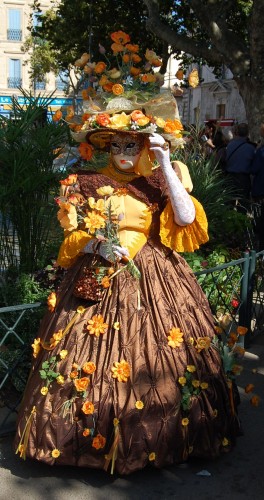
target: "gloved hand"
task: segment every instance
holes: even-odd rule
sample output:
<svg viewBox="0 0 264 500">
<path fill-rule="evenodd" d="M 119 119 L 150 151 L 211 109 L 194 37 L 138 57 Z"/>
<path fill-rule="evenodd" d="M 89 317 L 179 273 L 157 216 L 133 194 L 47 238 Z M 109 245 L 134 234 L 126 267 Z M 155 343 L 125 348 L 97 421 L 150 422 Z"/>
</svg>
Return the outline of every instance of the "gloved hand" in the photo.
<svg viewBox="0 0 264 500">
<path fill-rule="evenodd" d="M 98 239 L 94 238 L 83 248 L 83 252 L 86 253 L 96 254 L 102 256 L 104 259 L 110 261 L 108 262 L 113 262 L 113 259 L 110 252 L 109 251 L 109 245 L 107 242 L 96 240 Z M 127 248 L 120 246 L 116 245 L 112 245 L 113 253 L 117 258 L 121 260 L 123 258 L 127 260 L 128 260 L 129 256 L 129 253 Z"/>
</svg>

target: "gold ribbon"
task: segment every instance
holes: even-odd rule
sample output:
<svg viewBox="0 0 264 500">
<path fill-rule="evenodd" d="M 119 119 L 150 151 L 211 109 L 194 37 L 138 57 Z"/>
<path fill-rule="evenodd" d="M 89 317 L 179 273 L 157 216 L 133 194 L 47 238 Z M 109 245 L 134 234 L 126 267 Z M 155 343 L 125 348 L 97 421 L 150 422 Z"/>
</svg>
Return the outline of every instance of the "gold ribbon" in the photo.
<svg viewBox="0 0 264 500">
<path fill-rule="evenodd" d="M 18 446 L 16 450 L 16 454 L 20 452 L 20 458 L 26 459 L 26 451 L 28 443 L 31 426 L 34 416 L 36 413 L 36 406 L 33 406 L 33 407 L 29 416 L 26 422 L 25 428 L 24 429 Z"/>
</svg>

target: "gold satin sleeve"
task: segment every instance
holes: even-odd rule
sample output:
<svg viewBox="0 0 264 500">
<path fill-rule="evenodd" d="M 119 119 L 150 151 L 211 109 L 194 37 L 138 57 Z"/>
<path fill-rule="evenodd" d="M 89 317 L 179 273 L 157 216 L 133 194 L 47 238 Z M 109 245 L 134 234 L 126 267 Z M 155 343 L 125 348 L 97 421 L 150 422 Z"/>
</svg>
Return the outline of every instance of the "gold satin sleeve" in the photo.
<svg viewBox="0 0 264 500">
<path fill-rule="evenodd" d="M 70 267 L 75 261 L 77 256 L 78 256 L 85 246 L 91 239 L 93 235 L 90 235 L 86 232 L 81 230 L 77 230 L 68 234 L 61 245 L 58 256 L 57 261 L 57 265 L 66 268 Z"/>
<path fill-rule="evenodd" d="M 205 243 L 209 240 L 208 233 L 208 225 L 205 212 L 201 204 L 195 198 L 191 196 L 193 202 L 195 207 L 196 215 L 195 219 L 191 224 L 184 226 L 180 226 L 175 223 L 173 211 L 170 201 L 167 204 L 160 217 L 160 234 L 161 242 L 166 246 L 177 252 L 192 252 L 199 249 L 200 245 Z"/>
</svg>

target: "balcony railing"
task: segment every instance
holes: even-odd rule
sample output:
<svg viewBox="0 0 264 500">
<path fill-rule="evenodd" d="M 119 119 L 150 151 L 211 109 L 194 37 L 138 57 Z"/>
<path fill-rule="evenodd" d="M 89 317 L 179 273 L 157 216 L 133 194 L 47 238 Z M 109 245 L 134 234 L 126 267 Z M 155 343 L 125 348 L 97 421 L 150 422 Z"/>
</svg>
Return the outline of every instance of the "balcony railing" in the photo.
<svg viewBox="0 0 264 500">
<path fill-rule="evenodd" d="M 17 41 L 21 41 L 22 39 L 22 30 L 20 29 L 8 29 L 7 32 L 7 40 Z"/>
<path fill-rule="evenodd" d="M 9 88 L 16 88 L 22 86 L 22 78 L 18 77 L 8 77 L 7 82 L 8 89 Z"/>
</svg>

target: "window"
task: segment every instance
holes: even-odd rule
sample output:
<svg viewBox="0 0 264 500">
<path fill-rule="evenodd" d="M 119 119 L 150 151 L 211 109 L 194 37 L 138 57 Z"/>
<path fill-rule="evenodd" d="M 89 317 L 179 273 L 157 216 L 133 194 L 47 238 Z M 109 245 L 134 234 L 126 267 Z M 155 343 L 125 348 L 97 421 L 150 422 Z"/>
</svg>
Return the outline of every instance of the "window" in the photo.
<svg viewBox="0 0 264 500">
<path fill-rule="evenodd" d="M 68 84 L 69 80 L 68 72 L 67 70 L 65 71 L 61 71 L 56 79 L 56 89 L 59 90 L 64 91 Z"/>
<path fill-rule="evenodd" d="M 44 81 L 36 81 L 35 80 L 34 85 L 35 90 L 45 90 L 46 86 L 46 82 Z"/>
<path fill-rule="evenodd" d="M 217 104 L 216 109 L 216 119 L 225 118 L 225 104 Z"/>
<path fill-rule="evenodd" d="M 9 67 L 8 88 L 16 88 L 22 85 L 21 70 L 21 63 L 20 59 L 9 59 Z"/>
<path fill-rule="evenodd" d="M 42 14 L 42 12 L 34 12 L 32 16 L 32 24 L 34 28 L 39 27 L 37 26 L 41 26 L 42 22 L 41 18 Z"/>
<path fill-rule="evenodd" d="M 21 11 L 16 9 L 8 9 L 8 21 L 7 38 L 8 40 L 17 41 L 21 41 L 22 39 L 21 18 Z"/>
</svg>

